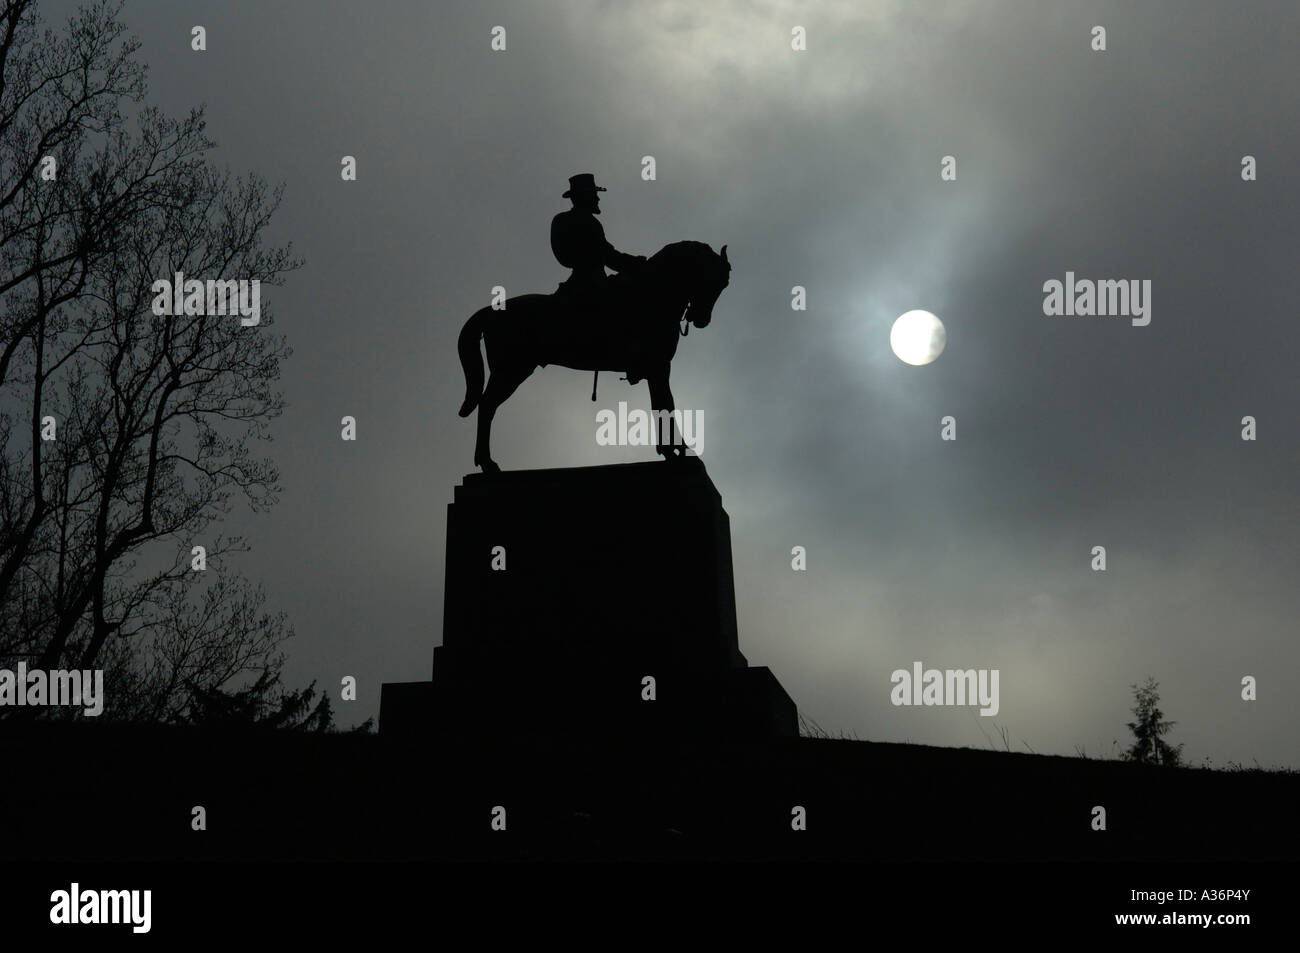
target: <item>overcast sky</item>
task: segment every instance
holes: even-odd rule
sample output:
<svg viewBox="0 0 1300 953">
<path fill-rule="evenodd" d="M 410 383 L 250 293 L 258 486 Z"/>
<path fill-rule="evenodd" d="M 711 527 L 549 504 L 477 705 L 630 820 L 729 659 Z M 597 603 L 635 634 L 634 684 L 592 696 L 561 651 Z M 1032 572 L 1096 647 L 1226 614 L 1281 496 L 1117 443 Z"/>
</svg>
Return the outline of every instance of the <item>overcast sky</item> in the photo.
<svg viewBox="0 0 1300 953">
<path fill-rule="evenodd" d="M 294 349 L 281 381 L 289 406 L 272 431 L 285 493 L 271 514 L 231 517 L 255 548 L 238 563 L 294 623 L 288 681 L 359 679 L 360 700 L 336 706 L 345 725 L 377 713 L 380 683 L 427 678 L 441 630 L 446 504 L 471 464 L 474 424 L 455 416 L 465 388 L 454 345 L 461 325 L 499 283 L 511 294 L 551 290 L 567 273 L 552 259 L 547 233 L 571 174 L 590 171 L 604 187 L 602 223 L 616 248 L 641 255 L 683 238 L 728 245 L 734 271 L 710 327 L 685 339 L 672 368 L 677 405 L 703 414 L 705 463 L 731 517 L 741 644 L 752 663 L 770 666 L 804 712 L 827 730 L 871 740 L 986 747 L 1003 726 L 1018 750 L 1110 755 L 1125 743 L 1134 683 L 1154 674 L 1188 759 L 1300 766 L 1297 361 L 1297 41 L 1300 7 L 1279 3 L 477 3 L 163 0 L 127 3 L 126 21 L 143 42 L 154 101 L 173 114 L 205 102 L 219 161 L 288 186 L 269 238 L 292 242 L 308 265 L 262 297 Z M 648 401 L 647 389 L 603 377 L 599 404 L 589 402 L 590 374 L 546 367 L 496 417 L 494 456 L 507 469 L 653 460 L 653 450 L 596 446 L 594 409 Z M 1000 713 L 890 705 L 890 673 L 920 660 L 928 667 L 1000 669 Z M 1152 321 L 1043 315 L 1043 283 L 1069 272 L 1091 279 L 1150 279 Z M 891 322 L 911 308 L 930 309 L 947 325 L 947 349 L 933 365 L 912 368 L 889 351 Z M 340 441 L 342 415 L 358 418 L 358 442 Z M 190 51 L 192 25 L 207 27 L 207 53 Z M 340 180 L 341 156 L 357 156 L 358 181 Z M 1258 701 L 1240 700 L 1242 676 L 1259 678 Z M 808 572 L 790 570 L 793 545 L 807 547 Z M 940 181 L 942 156 L 957 157 L 957 181 Z M 1258 440 L 1240 439 L 1242 416 L 1258 418 Z M 1258 182 L 1240 179 L 1245 154 L 1257 157 Z M 791 311 L 792 286 L 807 287 L 807 311 Z M 957 441 L 940 440 L 942 416 L 957 418 Z M 1107 547 L 1107 572 L 1089 568 L 1095 545 Z M 494 25 L 506 27 L 507 51 L 489 49 Z M 46 3 L 47 21 L 60 22 L 72 3 Z M 793 26 L 807 28 L 807 51 L 790 49 Z M 1090 49 L 1095 24 L 1107 28 L 1107 51 Z M 655 156 L 657 180 L 641 180 L 642 156 Z"/>
</svg>

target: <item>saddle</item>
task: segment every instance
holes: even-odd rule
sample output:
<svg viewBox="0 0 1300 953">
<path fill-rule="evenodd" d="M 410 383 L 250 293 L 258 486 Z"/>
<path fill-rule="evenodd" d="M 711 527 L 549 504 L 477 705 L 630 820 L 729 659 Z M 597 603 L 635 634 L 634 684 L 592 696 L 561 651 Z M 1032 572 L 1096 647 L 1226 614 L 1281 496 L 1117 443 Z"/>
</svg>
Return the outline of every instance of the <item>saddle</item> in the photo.
<svg viewBox="0 0 1300 953">
<path fill-rule="evenodd" d="M 554 294 L 557 305 L 565 312 L 568 319 L 582 323 L 594 331 L 610 318 L 627 313 L 629 304 L 640 287 L 639 275 L 624 272 L 595 280 L 573 276 L 559 283 Z"/>
<path fill-rule="evenodd" d="M 580 349 L 584 345 L 600 354 L 626 353 L 635 347 L 635 332 L 627 320 L 630 305 L 638 291 L 637 275 L 626 272 L 602 278 L 594 286 L 590 281 L 570 278 L 560 283 L 553 296 L 555 305 L 549 322 L 555 339 L 567 342 L 566 347 Z M 643 376 L 635 368 L 611 367 L 607 369 L 626 370 L 630 383 L 636 384 Z"/>
</svg>

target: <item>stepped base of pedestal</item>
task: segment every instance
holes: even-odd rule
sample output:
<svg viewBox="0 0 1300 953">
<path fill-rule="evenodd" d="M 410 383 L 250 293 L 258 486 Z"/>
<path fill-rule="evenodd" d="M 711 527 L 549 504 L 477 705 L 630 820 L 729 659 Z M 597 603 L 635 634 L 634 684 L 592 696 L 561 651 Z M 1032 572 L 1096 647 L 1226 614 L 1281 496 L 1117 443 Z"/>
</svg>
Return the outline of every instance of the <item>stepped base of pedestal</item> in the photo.
<svg viewBox="0 0 1300 953">
<path fill-rule="evenodd" d="M 434 681 L 383 684 L 379 730 L 387 737 L 417 737 L 442 733 L 461 735 L 514 735 L 534 733 L 594 736 L 678 737 L 699 734 L 740 739 L 794 737 L 798 734 L 797 707 L 767 667 L 736 668 L 711 675 L 650 674 L 629 670 L 599 673 L 588 671 L 558 675 L 552 672 L 497 672 L 485 677 L 465 677 L 443 658 L 436 658 Z M 646 675 L 654 678 L 652 694 Z"/>
</svg>

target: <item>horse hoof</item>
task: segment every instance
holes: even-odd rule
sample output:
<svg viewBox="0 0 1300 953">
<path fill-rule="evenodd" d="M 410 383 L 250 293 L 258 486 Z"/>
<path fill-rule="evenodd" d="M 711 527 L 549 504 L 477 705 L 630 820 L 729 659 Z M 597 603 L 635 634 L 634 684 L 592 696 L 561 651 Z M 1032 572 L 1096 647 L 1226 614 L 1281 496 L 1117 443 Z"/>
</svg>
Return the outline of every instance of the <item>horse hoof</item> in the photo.
<svg viewBox="0 0 1300 953">
<path fill-rule="evenodd" d="M 488 460 L 478 465 L 483 473 L 500 473 L 501 470 L 498 464 L 491 460 Z"/>
</svg>

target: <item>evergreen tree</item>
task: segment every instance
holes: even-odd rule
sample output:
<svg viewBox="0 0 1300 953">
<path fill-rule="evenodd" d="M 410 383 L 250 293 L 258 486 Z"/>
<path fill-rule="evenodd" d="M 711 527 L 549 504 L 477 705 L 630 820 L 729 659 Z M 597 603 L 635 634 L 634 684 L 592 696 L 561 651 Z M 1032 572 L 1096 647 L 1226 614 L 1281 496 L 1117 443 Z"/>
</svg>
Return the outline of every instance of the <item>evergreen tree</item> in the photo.
<svg viewBox="0 0 1300 953">
<path fill-rule="evenodd" d="M 177 719 L 181 723 L 211 727 L 250 727 L 318 733 L 330 732 L 335 727 L 328 693 L 318 693 L 314 681 L 304 689 L 296 691 L 283 689 L 277 672 L 268 669 L 252 684 L 243 689 L 228 691 L 219 688 L 205 689 L 192 682 L 189 686 L 189 703 Z"/>
<path fill-rule="evenodd" d="M 1150 675 L 1142 686 L 1134 685 L 1135 705 L 1132 710 L 1137 720 L 1127 724 L 1135 737 L 1135 742 L 1125 754 L 1125 759 L 1140 763 L 1176 766 L 1180 764 L 1183 745 L 1171 746 L 1164 741 L 1162 736 L 1168 733 L 1177 722 L 1164 720 L 1163 712 L 1158 708 L 1159 695 L 1157 681 Z"/>
</svg>

